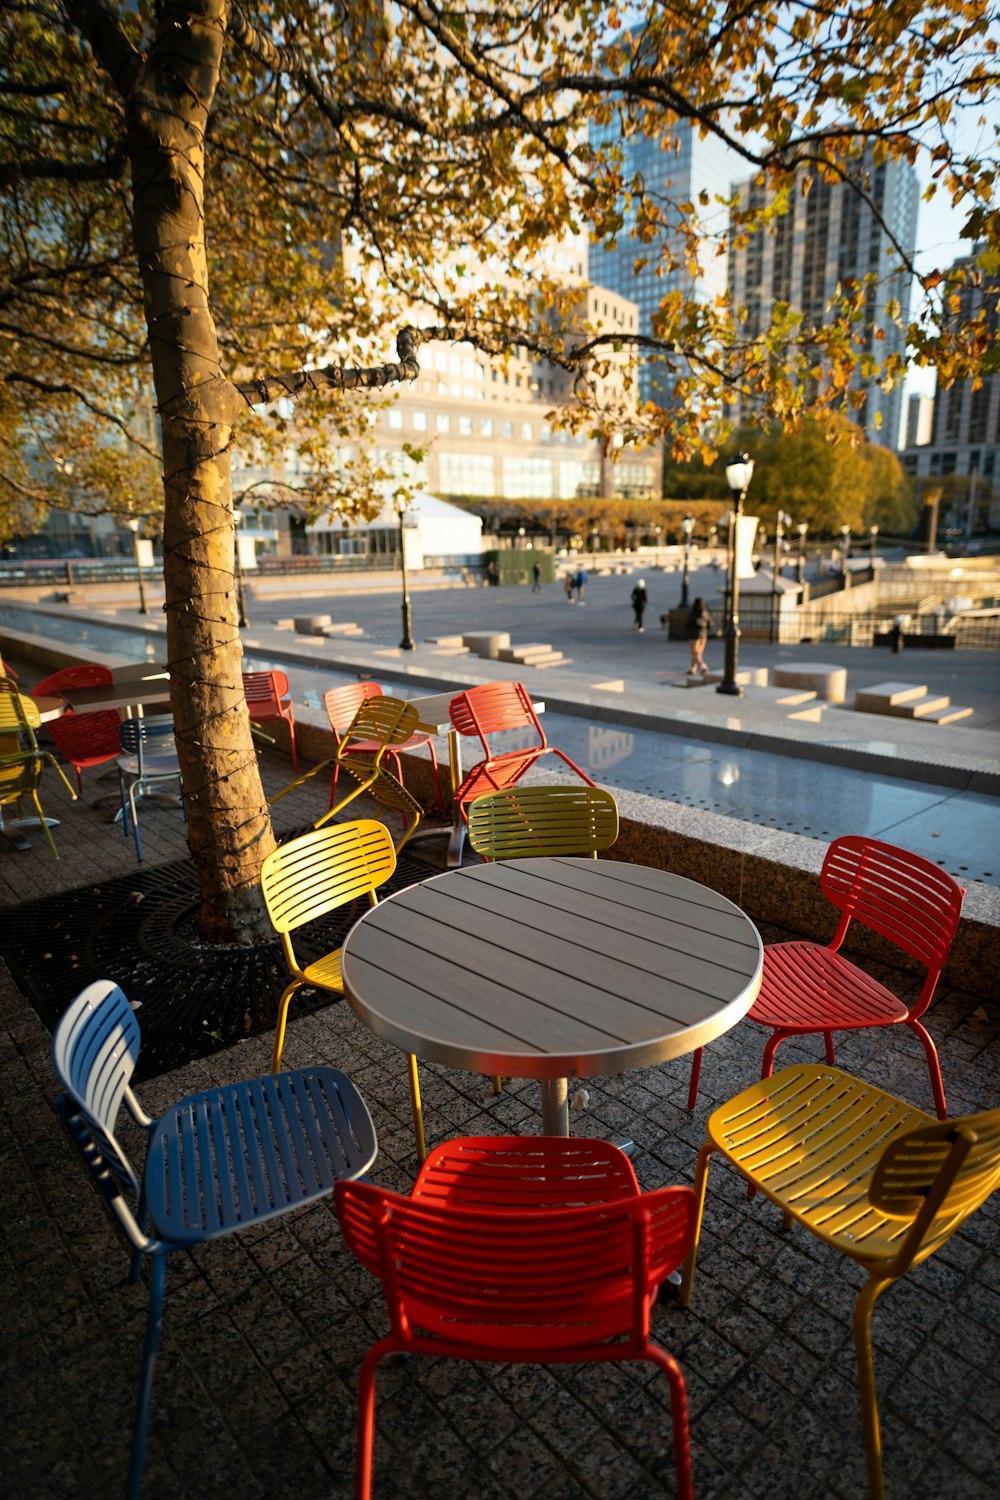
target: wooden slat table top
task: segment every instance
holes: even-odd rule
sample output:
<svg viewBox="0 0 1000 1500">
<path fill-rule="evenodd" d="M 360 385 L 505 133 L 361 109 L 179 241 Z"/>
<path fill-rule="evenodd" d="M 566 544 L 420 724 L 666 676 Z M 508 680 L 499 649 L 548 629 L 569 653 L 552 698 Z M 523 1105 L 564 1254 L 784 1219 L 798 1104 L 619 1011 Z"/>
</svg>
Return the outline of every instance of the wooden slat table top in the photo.
<svg viewBox="0 0 1000 1500">
<path fill-rule="evenodd" d="M 542 1078 L 604 1076 L 649 1065 L 691 1052 L 722 1034 L 747 1013 L 759 990 L 763 953 L 760 937 L 749 918 L 730 901 L 696 882 L 657 869 L 607 860 L 541 858 L 498 862 L 453 870 L 391 896 L 364 914 L 347 937 L 342 971 L 351 1008 L 376 1034 L 419 1057 L 480 1073 Z"/>
</svg>

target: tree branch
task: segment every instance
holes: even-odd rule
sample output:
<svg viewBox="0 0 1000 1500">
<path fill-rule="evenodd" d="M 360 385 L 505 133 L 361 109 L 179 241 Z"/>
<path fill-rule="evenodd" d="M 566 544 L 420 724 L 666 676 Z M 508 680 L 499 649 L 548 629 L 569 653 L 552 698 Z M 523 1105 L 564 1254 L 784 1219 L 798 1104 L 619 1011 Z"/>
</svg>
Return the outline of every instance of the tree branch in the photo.
<svg viewBox="0 0 1000 1500">
<path fill-rule="evenodd" d="M 87 41 L 97 61 L 109 76 L 123 99 L 128 97 L 136 80 L 142 61 L 141 55 L 133 46 L 120 24 L 117 16 L 100 0 L 60 0 L 68 21 Z"/>
</svg>

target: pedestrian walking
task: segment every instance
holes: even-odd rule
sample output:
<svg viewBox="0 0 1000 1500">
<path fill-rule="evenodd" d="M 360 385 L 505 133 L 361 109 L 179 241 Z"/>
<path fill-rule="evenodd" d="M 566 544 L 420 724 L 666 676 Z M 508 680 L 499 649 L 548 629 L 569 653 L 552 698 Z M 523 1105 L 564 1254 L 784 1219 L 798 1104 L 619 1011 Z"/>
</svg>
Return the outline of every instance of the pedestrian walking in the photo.
<svg viewBox="0 0 1000 1500">
<path fill-rule="evenodd" d="M 567 604 L 575 604 L 574 594 L 575 584 L 575 575 L 572 571 L 567 571 L 564 576 L 564 586 Z"/>
<path fill-rule="evenodd" d="M 585 570 L 581 567 L 577 572 L 575 578 L 576 601 L 579 605 L 584 603 L 584 594 L 587 581 L 587 576 Z"/>
<path fill-rule="evenodd" d="M 639 633 L 644 633 L 643 617 L 648 601 L 648 597 L 644 580 L 641 577 L 631 591 L 631 602 L 634 614 L 634 630 Z"/>
<path fill-rule="evenodd" d="M 536 560 L 533 564 L 532 570 L 533 582 L 533 592 L 538 592 L 541 588 L 541 575 L 542 571 L 540 562 Z"/>
<path fill-rule="evenodd" d="M 688 616 L 686 631 L 691 657 L 688 676 L 708 676 L 708 669 L 703 658 L 704 651 L 708 635 L 713 623 L 711 614 L 701 597 L 695 599 Z"/>
</svg>

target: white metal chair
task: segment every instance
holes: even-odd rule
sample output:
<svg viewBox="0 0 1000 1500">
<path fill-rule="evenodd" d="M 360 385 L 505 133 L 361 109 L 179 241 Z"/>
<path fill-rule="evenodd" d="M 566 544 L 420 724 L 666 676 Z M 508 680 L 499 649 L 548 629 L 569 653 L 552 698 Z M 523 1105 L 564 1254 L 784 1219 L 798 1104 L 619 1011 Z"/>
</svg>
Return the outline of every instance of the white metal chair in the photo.
<svg viewBox="0 0 1000 1500">
<path fill-rule="evenodd" d="M 127 719 L 120 725 L 120 742 L 123 753 L 117 761 L 118 766 L 123 832 L 127 838 L 131 827 L 134 837 L 138 863 L 143 859 L 137 815 L 137 799 L 150 795 L 174 783 L 186 818 L 180 767 L 176 751 L 173 720 L 168 714 Z"/>
</svg>

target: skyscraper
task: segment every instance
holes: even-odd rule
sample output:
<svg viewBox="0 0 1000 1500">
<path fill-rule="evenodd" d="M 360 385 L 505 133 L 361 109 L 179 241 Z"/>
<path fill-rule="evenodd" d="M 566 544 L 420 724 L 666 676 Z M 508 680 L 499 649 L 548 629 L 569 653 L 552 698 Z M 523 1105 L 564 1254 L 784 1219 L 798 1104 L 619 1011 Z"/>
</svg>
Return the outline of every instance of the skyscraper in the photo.
<svg viewBox="0 0 1000 1500">
<path fill-rule="evenodd" d="M 629 207 L 614 249 L 598 243 L 590 248 L 589 267 L 591 281 L 637 303 L 639 311 L 638 333 L 649 336 L 653 331 L 653 319 L 664 297 L 673 291 L 696 300 L 711 300 L 726 290 L 726 258 L 717 255 L 710 236 L 726 229 L 726 211 L 715 198 L 728 198 L 739 161 L 725 144 L 712 135 L 701 138 L 688 122 L 679 122 L 671 128 L 671 140 L 635 135 L 618 142 L 624 154 L 622 169 L 624 181 L 642 180 L 645 193 L 662 209 L 668 222 L 665 247 L 640 246 L 630 238 L 637 218 L 635 204 Z M 656 253 L 659 247 L 679 257 L 685 244 L 680 230 L 681 214 L 674 204 L 694 204 L 705 231 L 705 245 L 697 276 L 682 266 L 663 272 Z M 641 359 L 638 377 L 640 399 L 668 406 L 676 377 L 684 371 L 683 361 L 671 371 L 669 358 Z M 606 129 L 594 134 L 594 146 L 607 146 L 612 139 Z M 638 256 L 649 256 L 646 264 L 636 271 L 635 262 Z M 700 192 L 709 194 L 709 204 L 697 206 Z"/>
<path fill-rule="evenodd" d="M 899 302 L 903 325 L 908 317 L 911 279 L 893 249 L 891 235 L 911 258 L 916 238 L 918 187 L 916 171 L 907 163 L 890 159 L 876 166 L 871 158 L 865 165 L 870 185 L 870 203 L 842 182 L 825 182 L 814 173 L 810 191 L 804 195 L 797 179 L 791 192 L 789 210 L 775 220 L 772 228 L 751 233 L 746 243 L 730 250 L 729 282 L 734 306 L 746 309 L 745 334 L 753 338 L 767 331 L 774 303 L 785 302 L 811 325 L 822 327 L 838 286 L 874 275 L 874 284 L 867 287 L 863 348 L 881 361 L 892 353 L 905 353 L 905 333 L 884 310 L 892 298 Z M 855 387 L 866 391 L 865 403 L 854 415 L 869 439 L 896 450 L 899 445 L 903 393 L 901 380 L 889 392 L 856 376 Z M 757 178 L 739 187 L 743 204 L 758 210 L 774 202 L 775 188 Z"/>
</svg>

